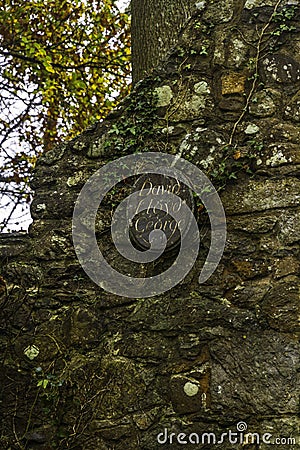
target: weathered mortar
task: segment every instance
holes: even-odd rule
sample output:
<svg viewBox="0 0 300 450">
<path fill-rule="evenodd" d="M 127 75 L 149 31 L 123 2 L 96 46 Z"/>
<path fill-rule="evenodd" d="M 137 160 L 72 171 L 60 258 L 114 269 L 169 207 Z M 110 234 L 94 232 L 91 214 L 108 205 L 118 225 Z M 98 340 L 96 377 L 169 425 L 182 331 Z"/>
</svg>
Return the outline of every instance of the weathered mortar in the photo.
<svg viewBox="0 0 300 450">
<path fill-rule="evenodd" d="M 161 447 L 156 438 L 165 428 L 175 433 L 236 431 L 236 422 L 247 421 L 250 432 L 266 433 L 299 439 L 299 299 L 300 183 L 299 120 L 300 64 L 300 8 L 292 1 L 282 1 L 274 17 L 275 1 L 248 0 L 244 9 L 242 1 L 212 1 L 191 19 L 178 44 L 161 67 L 136 87 L 131 96 L 102 124 L 97 124 L 76 139 L 45 154 L 38 162 L 33 186 L 36 192 L 32 208 L 33 223 L 28 236 L 0 237 L 0 251 L 2 263 L 0 285 L 2 312 L 0 337 L 3 368 L 0 375 L 2 391 L 2 435 L 0 442 L 3 448 L 100 450 L 105 449 L 156 449 Z M 77 195 L 88 177 L 109 160 L 138 150 L 177 153 L 200 167 L 221 190 L 228 221 L 228 237 L 225 252 L 217 271 L 205 285 L 199 287 L 197 279 L 209 246 L 209 224 L 199 215 L 203 241 L 197 264 L 186 279 L 168 293 L 151 299 L 129 299 L 112 295 L 95 286 L 85 275 L 76 259 L 71 237 L 71 217 Z M 142 268 L 119 257 L 109 238 L 111 209 L 128 190 L 124 187 L 110 196 L 99 212 L 96 221 L 99 244 L 109 260 L 126 272 L 151 276 L 168 264 L 168 257 L 157 267 Z M 277 445 L 276 449 L 297 449 L 299 445 Z M 232 450 L 232 443 L 221 443 L 216 448 Z M 165 448 L 181 448 L 180 444 L 173 443 Z M 234 448 L 253 448 L 241 443 Z M 259 449 L 266 450 L 268 445 L 261 442 Z"/>
</svg>

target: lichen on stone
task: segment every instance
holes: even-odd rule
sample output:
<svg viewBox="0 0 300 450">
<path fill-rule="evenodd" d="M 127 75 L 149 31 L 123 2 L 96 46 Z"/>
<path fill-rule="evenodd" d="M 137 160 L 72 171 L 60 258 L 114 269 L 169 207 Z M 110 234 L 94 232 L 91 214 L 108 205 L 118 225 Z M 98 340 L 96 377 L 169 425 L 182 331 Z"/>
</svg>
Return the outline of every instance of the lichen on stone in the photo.
<svg viewBox="0 0 300 450">
<path fill-rule="evenodd" d="M 205 81 L 200 81 L 194 85 L 194 91 L 200 96 L 204 96 L 210 94 L 211 91 L 209 86 L 207 82 Z"/>
<path fill-rule="evenodd" d="M 163 86 L 155 88 L 154 93 L 155 97 L 156 95 L 157 101 L 156 106 L 159 107 L 164 107 L 169 106 L 173 98 L 173 92 L 170 86 L 168 85 L 163 85 Z"/>
<path fill-rule="evenodd" d="M 275 153 L 266 160 L 266 165 L 269 166 L 275 166 L 283 164 L 288 162 L 288 160 L 281 150 L 276 150 L 278 149 L 274 148 Z"/>
<path fill-rule="evenodd" d="M 200 1 L 196 3 L 195 2 L 195 6 L 198 10 L 202 11 L 205 7 L 206 5 L 206 1 L 202 0 L 204 1 Z"/>
<path fill-rule="evenodd" d="M 259 127 L 255 124 L 251 124 L 253 123 L 249 124 L 248 124 L 244 132 L 244 133 L 249 135 L 256 134 L 259 132 Z"/>
<path fill-rule="evenodd" d="M 190 382 L 186 382 L 184 386 L 184 391 L 187 396 L 192 397 L 198 394 L 199 390 L 199 388 L 197 384 Z"/>
<path fill-rule="evenodd" d="M 78 185 L 82 181 L 84 177 L 84 173 L 82 171 L 78 171 L 75 175 L 68 178 L 67 181 L 67 185 L 70 187 Z"/>
<path fill-rule="evenodd" d="M 264 6 L 275 6 L 276 2 L 273 0 L 247 0 L 245 4 L 245 8 L 247 9 L 251 9 Z"/>
</svg>

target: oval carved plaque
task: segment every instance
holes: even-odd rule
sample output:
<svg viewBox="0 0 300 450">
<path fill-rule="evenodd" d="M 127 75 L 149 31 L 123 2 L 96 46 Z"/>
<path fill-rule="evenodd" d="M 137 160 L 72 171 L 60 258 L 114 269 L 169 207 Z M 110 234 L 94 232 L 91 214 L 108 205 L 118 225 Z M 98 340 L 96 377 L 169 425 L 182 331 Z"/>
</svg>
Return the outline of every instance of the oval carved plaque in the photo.
<svg viewBox="0 0 300 450">
<path fill-rule="evenodd" d="M 166 237 L 166 250 L 171 250 L 181 243 L 181 236 L 180 227 L 183 231 L 183 238 L 188 231 L 192 219 L 185 214 L 180 217 L 180 224 L 172 217 L 172 213 L 180 213 L 184 202 L 194 214 L 194 201 L 192 193 L 187 185 L 171 176 L 156 174 L 147 174 L 140 177 L 134 185 L 134 191 L 138 191 L 138 201 L 135 208 L 135 213 L 129 229 L 131 240 L 139 250 L 147 250 L 150 248 L 149 235 L 151 231 L 160 230 L 164 232 Z M 169 192 L 177 197 L 164 206 L 166 210 L 162 210 L 160 206 L 161 204 L 160 195 L 166 192 Z M 151 201 L 147 200 L 148 194 L 151 194 Z"/>
</svg>

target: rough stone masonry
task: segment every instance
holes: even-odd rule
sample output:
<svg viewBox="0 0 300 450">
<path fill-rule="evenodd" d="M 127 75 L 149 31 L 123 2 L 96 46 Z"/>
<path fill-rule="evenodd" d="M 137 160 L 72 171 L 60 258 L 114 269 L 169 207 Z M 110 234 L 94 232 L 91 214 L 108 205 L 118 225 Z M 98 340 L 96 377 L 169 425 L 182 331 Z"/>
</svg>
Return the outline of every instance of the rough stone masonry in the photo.
<svg viewBox="0 0 300 450">
<path fill-rule="evenodd" d="M 299 332 L 300 150 L 300 4 L 294 0 L 212 0 L 197 3 L 197 9 L 166 60 L 135 88 L 131 95 L 102 123 L 96 123 L 73 141 L 62 144 L 39 158 L 33 183 L 35 195 L 32 207 L 33 222 L 27 235 L 17 234 L 0 236 L 1 277 L 0 292 L 1 309 L 0 330 L 1 358 L 1 449 L 152 450 L 168 448 L 268 449 L 271 441 L 276 449 L 299 449 Z M 72 243 L 71 226 L 74 203 L 85 181 L 99 168 L 109 161 L 130 153 L 156 151 L 179 155 L 202 169 L 220 191 L 228 222 L 227 246 L 218 269 L 204 285 L 198 285 L 198 276 L 208 251 L 210 241 L 209 222 L 201 204 L 195 205 L 201 236 L 201 247 L 196 265 L 183 282 L 162 296 L 131 299 L 109 294 L 89 280 L 78 263 Z M 115 249 L 110 237 L 111 212 L 130 191 L 134 180 L 123 181 L 107 196 L 97 214 L 96 228 L 99 245 L 108 262 L 127 275 L 148 277 L 165 270 L 174 260 L 176 252 L 145 266 L 124 260 Z M 221 433 L 237 432 L 237 424 L 241 422 L 237 442 L 233 435 L 220 439 Z"/>
</svg>

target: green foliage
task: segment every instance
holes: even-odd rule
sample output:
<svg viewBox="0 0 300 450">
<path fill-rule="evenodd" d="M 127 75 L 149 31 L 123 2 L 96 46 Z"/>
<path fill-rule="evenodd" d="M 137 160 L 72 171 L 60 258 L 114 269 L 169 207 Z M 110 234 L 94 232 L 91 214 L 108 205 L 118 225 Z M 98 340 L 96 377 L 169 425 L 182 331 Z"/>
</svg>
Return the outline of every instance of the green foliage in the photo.
<svg viewBox="0 0 300 450">
<path fill-rule="evenodd" d="M 37 156 L 40 152 L 48 150 L 63 137 L 70 138 L 79 133 L 94 121 L 101 120 L 115 106 L 118 93 L 123 98 L 129 91 L 130 65 L 129 61 L 130 51 L 129 16 L 119 11 L 114 0 L 17 0 L 0 0 L 0 82 L 2 94 L 0 100 L 0 122 L 1 150 L 3 173 L 0 182 L 14 182 L 16 186 L 21 184 L 24 191 Z M 24 193 L 20 189 L 18 193 L 21 197 Z M 13 142 L 14 150 L 10 150 Z"/>
<path fill-rule="evenodd" d="M 222 157 L 219 163 L 214 165 L 214 166 L 208 173 L 209 177 L 218 188 L 221 191 L 230 181 L 238 179 L 239 176 L 243 176 L 243 174 L 247 174 L 251 176 L 253 174 L 252 167 L 253 162 L 256 160 L 257 155 L 264 147 L 263 142 L 258 141 L 254 140 L 250 140 L 246 143 L 248 151 L 244 154 L 240 150 L 238 145 L 227 145 L 222 148 Z"/>
<path fill-rule="evenodd" d="M 273 17 L 273 21 L 276 22 L 285 22 L 288 20 L 292 20 L 294 17 L 296 13 L 296 7 L 293 5 L 287 5 L 279 11 L 276 12 Z"/>
<path fill-rule="evenodd" d="M 105 144 L 105 146 L 108 150 L 126 153 L 134 151 L 139 152 L 147 151 L 146 144 L 147 139 L 151 138 L 155 133 L 153 125 L 157 116 L 157 106 L 156 108 L 157 98 L 155 92 L 149 92 L 147 87 L 135 93 L 135 95 L 131 97 L 130 102 L 127 106 L 122 120 L 112 125 L 111 129 L 108 133 L 109 137 Z"/>
<path fill-rule="evenodd" d="M 277 28 L 270 33 L 274 36 L 281 36 L 283 32 L 291 32 L 296 30 L 296 27 L 292 25 L 290 23 L 293 19 L 296 13 L 296 7 L 293 5 L 288 5 L 275 13 L 273 16 L 273 22 L 277 23 Z"/>
<path fill-rule="evenodd" d="M 40 367 L 37 367 L 35 371 L 38 378 L 38 380 L 36 386 L 42 389 L 45 393 L 48 400 L 52 397 L 56 397 L 57 395 L 57 388 L 62 386 L 64 381 L 59 379 L 58 378 L 55 374 L 49 373 L 50 374 L 45 374 Z"/>
</svg>

